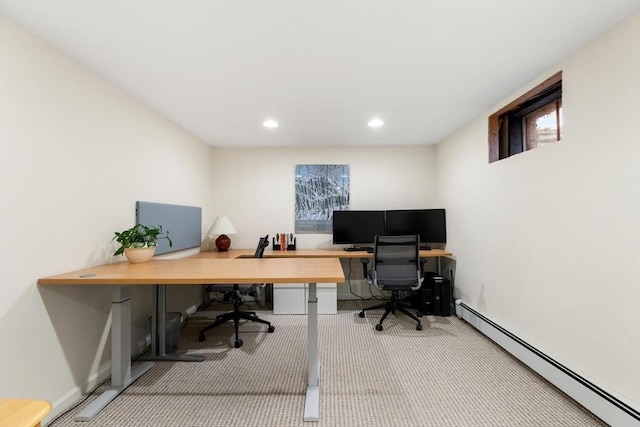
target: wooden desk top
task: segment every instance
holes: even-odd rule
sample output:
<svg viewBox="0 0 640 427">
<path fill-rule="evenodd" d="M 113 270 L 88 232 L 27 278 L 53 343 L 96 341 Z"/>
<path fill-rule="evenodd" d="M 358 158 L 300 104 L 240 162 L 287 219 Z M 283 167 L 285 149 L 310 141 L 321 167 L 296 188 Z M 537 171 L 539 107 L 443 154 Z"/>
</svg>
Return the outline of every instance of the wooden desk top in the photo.
<svg viewBox="0 0 640 427">
<path fill-rule="evenodd" d="M 44 278 L 38 280 L 39 285 L 187 285 L 213 284 L 254 283 L 269 283 L 332 282 L 343 283 L 345 279 L 341 264 L 337 258 L 247 258 L 234 258 L 224 259 L 200 256 L 200 255 L 179 259 L 154 259 L 146 263 L 134 264 L 123 262 L 109 264 Z"/>
<path fill-rule="evenodd" d="M 277 251 L 267 248 L 264 252 L 263 257 L 268 258 L 362 258 L 371 257 L 374 255 L 365 251 L 345 251 L 341 249 L 299 249 L 291 251 Z M 255 249 L 232 249 L 226 252 L 210 251 L 212 252 L 204 252 L 194 255 L 188 258 L 215 259 L 233 259 L 238 258 L 253 257 Z M 439 249 L 433 249 L 431 250 L 420 250 L 420 258 L 441 257 L 451 256 L 452 253 Z"/>
<path fill-rule="evenodd" d="M 114 263 L 38 279 L 38 285 L 154 285 L 159 284 L 178 285 L 241 283 L 267 283 L 334 282 L 341 283 L 345 281 L 344 274 L 339 262 L 339 258 L 366 258 L 374 255 L 365 251 L 346 251 L 339 249 L 300 249 L 293 251 L 275 251 L 269 248 L 264 252 L 262 260 L 253 258 L 255 249 L 232 249 L 226 252 L 201 252 L 195 255 L 179 259 L 169 259 L 155 258 L 150 262 L 138 264 L 126 262 Z M 441 249 L 420 250 L 420 258 L 444 257 L 453 255 Z"/>
<path fill-rule="evenodd" d="M 49 402 L 41 400 L 23 399 L 0 399 L 0 427 L 27 427 L 40 426 L 41 421 L 50 411 L 52 406 Z"/>
</svg>

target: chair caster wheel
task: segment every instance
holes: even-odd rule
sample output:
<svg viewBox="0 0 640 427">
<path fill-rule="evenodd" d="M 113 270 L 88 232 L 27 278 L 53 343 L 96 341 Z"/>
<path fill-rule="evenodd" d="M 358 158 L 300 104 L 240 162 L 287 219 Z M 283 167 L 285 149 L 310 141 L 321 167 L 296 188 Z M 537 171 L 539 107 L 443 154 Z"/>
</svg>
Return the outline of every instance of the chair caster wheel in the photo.
<svg viewBox="0 0 640 427">
<path fill-rule="evenodd" d="M 198 341 L 201 342 L 205 341 L 206 339 L 205 335 L 201 333 L 198 338 Z"/>
<path fill-rule="evenodd" d="M 362 318 L 366 317 L 365 316 L 365 315 L 364 311 L 363 311 L 359 313 L 359 317 Z"/>
<path fill-rule="evenodd" d="M 416 316 L 420 318 L 421 317 L 423 317 L 423 313 L 421 311 L 417 311 Z"/>
<path fill-rule="evenodd" d="M 383 330 L 383 326 L 381 324 L 377 324 L 375 327 L 375 328 L 377 331 L 381 331 Z"/>
<path fill-rule="evenodd" d="M 243 345 L 243 341 L 241 339 L 237 339 L 239 340 L 236 340 L 234 344 L 235 348 L 239 348 Z"/>
<path fill-rule="evenodd" d="M 421 324 L 417 324 L 416 329 L 416 330 L 421 331 L 423 329 Z"/>
<path fill-rule="evenodd" d="M 268 327 L 267 332 L 269 333 L 273 333 L 275 329 L 275 327 L 271 325 L 271 326 Z"/>
</svg>

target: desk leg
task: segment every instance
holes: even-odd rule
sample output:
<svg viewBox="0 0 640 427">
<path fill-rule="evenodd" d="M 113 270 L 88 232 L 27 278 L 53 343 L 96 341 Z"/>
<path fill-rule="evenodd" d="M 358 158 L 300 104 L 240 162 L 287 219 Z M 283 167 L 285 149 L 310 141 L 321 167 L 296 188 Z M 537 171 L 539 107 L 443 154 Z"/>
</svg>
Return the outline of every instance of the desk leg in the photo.
<svg viewBox="0 0 640 427">
<path fill-rule="evenodd" d="M 172 354 L 166 354 L 166 285 L 155 285 L 153 292 L 153 304 L 155 308 L 152 314 L 151 325 L 151 351 L 150 355 L 138 358 L 141 360 L 169 361 L 203 361 L 206 356 L 196 355 Z"/>
<path fill-rule="evenodd" d="M 311 421 L 315 422 L 319 421 L 320 377 L 320 365 L 318 353 L 318 319 L 317 294 L 316 283 L 309 283 L 308 293 L 308 385 L 306 395 L 304 414 L 303 421 Z"/>
<path fill-rule="evenodd" d="M 131 365 L 131 304 L 128 286 L 114 286 L 111 310 L 112 314 L 111 361 L 111 387 L 99 396 L 76 416 L 75 421 L 89 421 L 131 384 L 151 368 L 153 363 L 144 363 L 132 370 Z"/>
</svg>

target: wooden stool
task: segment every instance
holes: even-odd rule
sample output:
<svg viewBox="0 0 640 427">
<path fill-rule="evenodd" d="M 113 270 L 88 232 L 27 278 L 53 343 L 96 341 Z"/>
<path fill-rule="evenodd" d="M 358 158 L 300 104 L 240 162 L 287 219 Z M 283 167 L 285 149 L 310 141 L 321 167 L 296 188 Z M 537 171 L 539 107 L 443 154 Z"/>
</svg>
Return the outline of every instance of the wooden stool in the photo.
<svg viewBox="0 0 640 427">
<path fill-rule="evenodd" d="M 24 399 L 3 399 L 0 399 L 0 427 L 41 427 L 41 421 L 50 411 L 52 407 L 51 403 L 42 400 Z"/>
</svg>

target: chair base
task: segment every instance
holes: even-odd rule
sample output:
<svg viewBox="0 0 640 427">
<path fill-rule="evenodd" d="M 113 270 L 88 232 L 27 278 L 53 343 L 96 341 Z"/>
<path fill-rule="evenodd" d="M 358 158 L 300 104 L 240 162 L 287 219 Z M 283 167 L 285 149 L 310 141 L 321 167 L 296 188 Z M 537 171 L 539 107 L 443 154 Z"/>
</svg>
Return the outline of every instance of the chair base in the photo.
<svg viewBox="0 0 640 427">
<path fill-rule="evenodd" d="M 422 325 L 418 317 L 422 317 L 422 313 L 418 310 L 415 316 L 407 310 L 413 308 L 411 305 L 398 300 L 397 298 L 396 291 L 392 292 L 392 297 L 390 301 L 372 306 L 361 310 L 358 317 L 364 318 L 365 314 L 365 311 L 384 308 L 385 312 L 375 327 L 377 331 L 382 331 L 383 327 L 382 323 L 387 317 L 391 313 L 395 314 L 396 311 L 400 311 L 417 322 L 416 326 L 416 330 L 422 330 Z"/>
<path fill-rule="evenodd" d="M 201 342 L 206 340 L 205 332 L 213 328 L 224 324 L 229 321 L 234 321 L 235 337 L 234 347 L 238 348 L 242 346 L 243 342 L 239 337 L 239 323 L 241 319 L 268 325 L 267 332 L 270 333 L 274 332 L 275 328 L 271 324 L 271 323 L 258 317 L 255 312 L 238 311 L 236 306 L 234 307 L 234 311 L 218 315 L 213 323 L 200 330 L 198 341 Z"/>
</svg>

